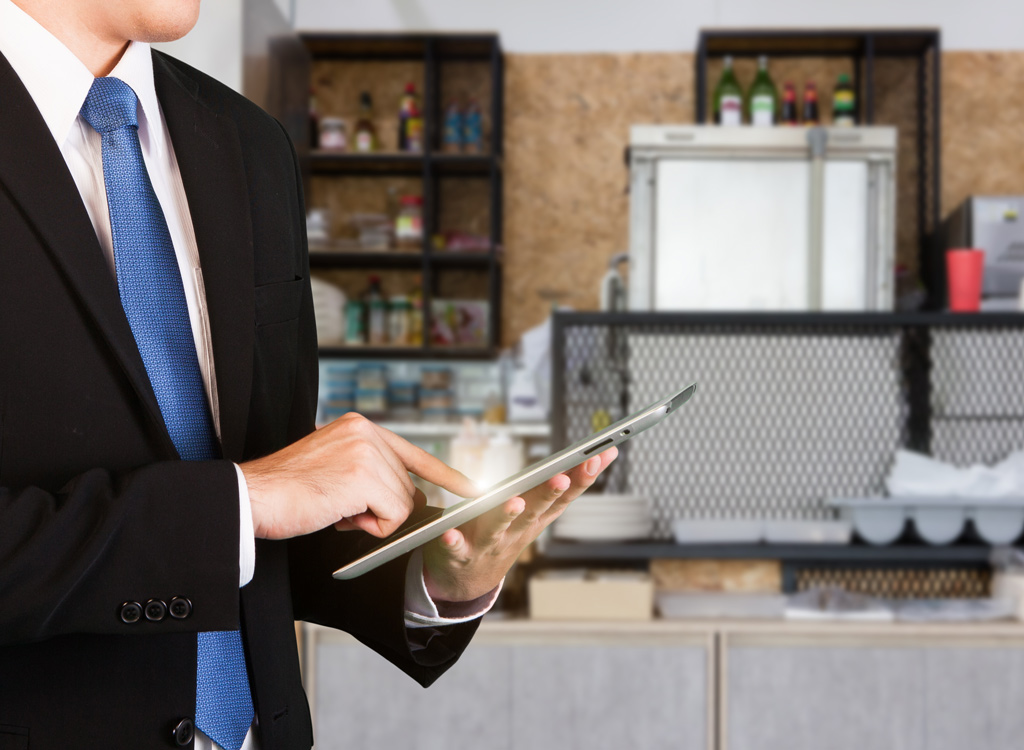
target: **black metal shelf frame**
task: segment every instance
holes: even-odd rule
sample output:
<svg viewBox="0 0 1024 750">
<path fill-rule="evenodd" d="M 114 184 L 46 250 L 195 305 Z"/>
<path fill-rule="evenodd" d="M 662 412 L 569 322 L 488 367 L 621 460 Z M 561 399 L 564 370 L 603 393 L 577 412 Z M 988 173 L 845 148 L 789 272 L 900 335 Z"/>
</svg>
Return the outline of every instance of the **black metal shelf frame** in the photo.
<svg viewBox="0 0 1024 750">
<path fill-rule="evenodd" d="M 321 60 L 376 61 L 414 60 L 424 62 L 425 73 L 423 93 L 426 149 L 423 154 L 387 153 L 359 154 L 319 151 L 300 153 L 308 183 L 310 175 L 345 177 L 419 177 L 423 185 L 424 238 L 421 253 L 310 253 L 311 268 L 415 269 L 421 271 L 423 283 L 425 333 L 431 330 L 431 303 L 436 294 L 439 273 L 447 269 L 471 270 L 486 275 L 487 298 L 490 305 L 489 346 L 478 349 L 432 347 L 427 334 L 421 348 L 320 347 L 321 357 L 444 358 L 493 359 L 500 343 L 502 275 L 501 250 L 503 233 L 502 208 L 503 105 L 504 60 L 498 35 L 489 34 L 387 34 L 307 33 L 300 36 L 312 58 Z M 442 154 L 438 124 L 443 111 L 440 86 L 442 65 L 453 62 L 475 62 L 489 65 L 491 82 L 491 140 L 489 152 L 482 154 Z M 444 178 L 471 181 L 484 185 L 488 189 L 491 251 L 482 254 L 436 252 L 431 239 L 440 228 L 440 183 Z"/>
<path fill-rule="evenodd" d="M 728 508 L 726 517 L 756 517 L 761 511 L 780 517 L 817 518 L 829 513 L 820 500 L 825 487 L 875 485 L 880 454 L 891 457 L 890 444 L 965 462 L 988 461 L 1024 443 L 1024 386 L 1015 375 L 1024 365 L 1024 314 L 1014 313 L 557 313 L 553 318 L 552 448 L 559 448 L 580 438 L 590 427 L 589 415 L 599 408 L 622 411 L 655 395 L 647 392 L 670 375 L 652 379 L 651 373 L 685 371 L 677 377 L 734 370 L 714 393 L 698 379 L 698 393 L 713 402 L 694 423 L 659 426 L 656 431 L 677 430 L 670 444 L 646 443 L 643 471 L 657 470 L 682 452 L 688 480 L 670 480 L 685 486 L 692 478 L 702 485 L 684 505 L 660 506 L 661 540 L 619 544 L 549 541 L 541 559 L 555 565 L 590 563 L 638 564 L 652 558 L 710 558 L 779 559 L 789 580 L 811 568 L 985 568 L 991 549 L 971 534 L 950 546 L 929 546 L 908 531 L 894 546 L 873 546 L 857 541 L 849 545 L 673 544 L 665 538 L 666 519 L 685 517 L 681 510 Z M 814 464 L 811 474 L 757 476 L 734 493 L 735 484 L 707 487 L 708 477 L 750 475 L 764 457 L 740 453 L 707 467 L 700 462 L 718 462 L 719 451 L 744 451 L 736 429 L 792 446 L 791 437 L 806 429 L 819 434 L 843 430 L 835 457 L 840 466 Z M 629 444 L 603 478 L 609 492 L 637 492 Z M 850 386 L 858 388 L 853 412 L 836 411 L 842 421 L 825 424 L 812 411 L 795 415 L 809 403 L 828 404 Z M 892 419 L 886 443 L 868 445 L 864 425 Z M 761 416 L 726 413 L 737 403 L 749 403 L 753 392 L 764 407 Z M 684 362 L 696 352 L 709 353 L 718 363 Z M 883 378 L 864 377 L 877 367 L 887 368 Z M 828 481 L 813 479 L 815 472 L 830 472 Z M 767 349 L 786 353 L 759 359 Z M 903 406 L 890 401 L 898 389 Z M 834 361 L 826 369 L 819 366 L 825 357 Z M 873 450 L 870 463 L 859 453 Z M 651 488 L 667 486 L 659 478 Z M 808 467 L 801 454 L 797 467 Z M 803 406 L 788 399 L 805 399 Z"/>
<path fill-rule="evenodd" d="M 863 106 L 862 113 L 864 125 L 875 124 L 875 61 L 880 58 L 916 58 L 916 161 L 918 165 L 917 190 L 917 224 L 919 271 L 923 282 L 930 292 L 929 304 L 935 308 L 934 290 L 939 289 L 943 279 L 937 259 L 941 213 L 941 34 L 938 29 L 865 29 L 706 29 L 699 32 L 695 69 L 695 123 L 708 123 L 709 83 L 707 79 L 708 59 L 729 56 L 738 57 L 847 57 L 854 61 L 854 87 Z"/>
<path fill-rule="evenodd" d="M 421 252 L 386 252 L 310 251 L 310 265 L 316 268 L 341 268 L 358 269 L 363 268 L 419 270 L 425 261 Z M 430 263 L 436 267 L 453 268 L 472 270 L 488 270 L 494 259 L 491 253 L 480 253 L 435 251 L 429 255 Z M 500 262 L 500 256 L 496 259 Z"/>
<path fill-rule="evenodd" d="M 644 561 L 656 558 L 671 559 L 778 559 L 785 562 L 820 563 L 897 563 L 928 564 L 937 562 L 979 564 L 988 563 L 991 547 L 976 544 L 951 546 L 942 548 L 920 545 L 873 546 L 862 544 L 839 545 L 821 544 L 696 544 L 683 545 L 654 542 L 642 542 L 615 544 L 553 541 L 546 544 L 543 553 L 545 557 L 558 560 L 633 561 Z"/>
</svg>

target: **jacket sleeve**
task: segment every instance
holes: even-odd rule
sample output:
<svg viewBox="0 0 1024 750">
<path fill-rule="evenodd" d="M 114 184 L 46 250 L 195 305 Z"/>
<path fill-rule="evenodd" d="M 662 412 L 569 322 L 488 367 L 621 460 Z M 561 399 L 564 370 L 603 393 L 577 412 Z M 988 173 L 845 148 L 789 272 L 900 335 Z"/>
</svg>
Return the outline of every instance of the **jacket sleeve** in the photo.
<svg viewBox="0 0 1024 750">
<path fill-rule="evenodd" d="M 71 633 L 122 634 L 216 630 L 237 627 L 238 598 L 224 595 L 238 584 L 238 491 L 235 470 L 229 461 L 195 462 L 165 461 L 117 475 L 97 468 L 77 475 L 55 494 L 33 487 L 18 489 L 0 488 L 0 645 L 38 640 Z M 142 616 L 137 622 L 125 622 L 120 615 L 124 602 L 170 601 L 174 597 L 188 598 L 193 610 L 185 619 L 166 617 L 157 624 Z"/>
<path fill-rule="evenodd" d="M 405 626 L 405 584 L 408 554 L 354 579 L 342 581 L 333 578 L 332 573 L 343 564 L 375 546 L 380 541 L 363 532 L 354 531 L 340 532 L 330 528 L 294 541 L 289 552 L 295 616 L 299 619 L 346 631 L 393 663 L 424 686 L 428 686 L 456 662 L 477 629 L 479 620 L 443 627 L 410 629 Z"/>
</svg>

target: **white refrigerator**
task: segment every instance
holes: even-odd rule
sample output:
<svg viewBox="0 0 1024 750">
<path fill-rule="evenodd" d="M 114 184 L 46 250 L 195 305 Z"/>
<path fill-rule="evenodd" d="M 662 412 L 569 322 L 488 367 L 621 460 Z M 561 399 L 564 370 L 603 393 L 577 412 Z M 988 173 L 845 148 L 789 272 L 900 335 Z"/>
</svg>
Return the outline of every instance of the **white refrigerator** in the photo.
<svg viewBox="0 0 1024 750">
<path fill-rule="evenodd" d="M 897 133 L 894 127 L 820 128 L 633 125 L 630 142 L 630 256 L 629 309 L 643 311 L 699 310 L 704 311 L 892 310 L 893 306 L 895 238 L 895 164 Z"/>
</svg>

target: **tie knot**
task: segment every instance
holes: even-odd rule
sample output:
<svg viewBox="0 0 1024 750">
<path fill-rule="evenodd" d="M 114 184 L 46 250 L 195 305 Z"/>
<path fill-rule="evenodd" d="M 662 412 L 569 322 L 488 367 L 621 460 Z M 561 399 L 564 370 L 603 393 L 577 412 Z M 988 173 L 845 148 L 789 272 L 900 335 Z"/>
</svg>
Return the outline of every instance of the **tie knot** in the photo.
<svg viewBox="0 0 1024 750">
<path fill-rule="evenodd" d="M 137 96 L 130 86 L 120 79 L 112 77 L 95 78 L 80 112 L 82 117 L 99 133 L 106 133 L 127 126 L 137 127 Z"/>
</svg>

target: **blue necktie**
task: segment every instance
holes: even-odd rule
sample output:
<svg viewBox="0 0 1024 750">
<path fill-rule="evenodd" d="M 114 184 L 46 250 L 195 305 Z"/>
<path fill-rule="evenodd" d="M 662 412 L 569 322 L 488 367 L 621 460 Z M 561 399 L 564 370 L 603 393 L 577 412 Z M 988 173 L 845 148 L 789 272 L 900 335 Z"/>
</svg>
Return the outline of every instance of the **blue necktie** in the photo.
<svg viewBox="0 0 1024 750">
<path fill-rule="evenodd" d="M 101 135 L 103 171 L 112 232 L 114 256 L 120 298 L 171 439 L 183 460 L 210 460 L 220 457 L 198 361 L 180 272 L 166 221 L 146 170 L 137 133 L 137 96 L 120 78 L 96 78 L 81 110 L 81 116 Z M 196 726 L 226 750 L 239 750 L 254 718 L 240 631 L 200 632 L 198 646 Z"/>
</svg>

